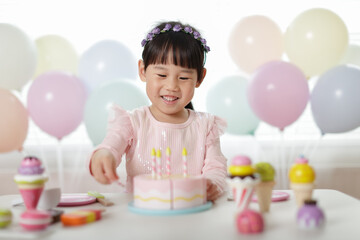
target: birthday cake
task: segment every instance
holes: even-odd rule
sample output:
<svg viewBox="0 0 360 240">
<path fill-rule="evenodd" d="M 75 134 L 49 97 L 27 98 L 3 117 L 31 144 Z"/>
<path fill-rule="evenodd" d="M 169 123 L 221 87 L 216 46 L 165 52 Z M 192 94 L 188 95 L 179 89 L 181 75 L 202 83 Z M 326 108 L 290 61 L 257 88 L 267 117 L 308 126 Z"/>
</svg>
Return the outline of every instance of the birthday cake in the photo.
<svg viewBox="0 0 360 240">
<path fill-rule="evenodd" d="M 206 179 L 202 176 L 190 176 L 187 172 L 187 153 L 185 147 L 182 152 L 183 158 L 183 175 L 171 175 L 170 164 L 170 149 L 166 148 L 166 175 L 162 175 L 160 168 L 161 162 L 161 151 L 159 150 L 155 153 L 155 149 L 152 149 L 151 155 L 152 157 L 152 174 L 146 174 L 135 176 L 133 181 L 134 191 L 134 206 L 142 209 L 163 210 L 173 210 L 193 208 L 207 203 L 206 190 L 207 190 Z"/>
<path fill-rule="evenodd" d="M 148 209 L 169 210 L 183 209 L 196 207 L 204 204 L 207 202 L 206 193 L 206 179 L 201 176 L 189 176 L 185 177 L 181 176 L 164 176 L 160 179 L 155 178 L 150 174 L 145 174 L 134 177 L 134 206 L 140 208 Z"/>
</svg>

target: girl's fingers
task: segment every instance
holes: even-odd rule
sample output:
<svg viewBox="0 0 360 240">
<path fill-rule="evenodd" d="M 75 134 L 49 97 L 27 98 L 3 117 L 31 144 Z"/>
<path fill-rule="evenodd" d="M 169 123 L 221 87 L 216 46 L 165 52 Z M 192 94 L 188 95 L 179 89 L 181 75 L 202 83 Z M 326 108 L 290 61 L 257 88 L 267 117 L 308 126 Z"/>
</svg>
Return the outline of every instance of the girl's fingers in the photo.
<svg viewBox="0 0 360 240">
<path fill-rule="evenodd" d="M 109 182 L 107 178 L 104 174 L 104 172 L 102 167 L 101 165 L 98 167 L 94 167 L 93 170 L 93 174 L 95 179 L 99 182 L 103 184 L 109 184 Z"/>
<path fill-rule="evenodd" d="M 218 191 L 216 185 L 213 184 L 209 186 L 207 192 L 207 199 L 211 201 L 211 200 L 215 200 L 217 197 L 219 192 Z"/>
<path fill-rule="evenodd" d="M 104 169 L 105 175 L 110 183 L 111 182 L 118 180 L 118 175 L 117 177 L 115 163 L 114 161 L 105 161 L 104 164 Z"/>
</svg>

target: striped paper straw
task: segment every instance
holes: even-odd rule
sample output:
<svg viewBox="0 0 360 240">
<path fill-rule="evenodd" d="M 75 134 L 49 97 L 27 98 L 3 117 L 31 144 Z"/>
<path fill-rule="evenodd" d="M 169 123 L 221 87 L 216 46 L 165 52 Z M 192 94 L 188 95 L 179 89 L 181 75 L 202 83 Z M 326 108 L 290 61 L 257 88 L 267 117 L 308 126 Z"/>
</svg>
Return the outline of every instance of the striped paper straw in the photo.
<svg viewBox="0 0 360 240">
<path fill-rule="evenodd" d="M 186 177 L 188 176 L 187 163 L 187 152 L 186 148 L 183 148 L 182 152 L 183 166 L 183 176 Z"/>
<path fill-rule="evenodd" d="M 157 178 L 160 179 L 161 179 L 162 175 L 161 170 L 161 151 L 159 148 L 156 153 L 156 164 L 157 166 L 156 165 L 157 172 L 156 170 L 157 174 Z"/>
<path fill-rule="evenodd" d="M 166 172 L 169 177 L 171 172 L 170 163 L 170 158 L 171 152 L 169 147 L 167 147 L 166 152 Z"/>
<path fill-rule="evenodd" d="M 156 152 L 155 148 L 152 148 L 151 153 L 151 160 L 152 174 L 152 178 L 155 178 L 156 176 Z"/>
</svg>

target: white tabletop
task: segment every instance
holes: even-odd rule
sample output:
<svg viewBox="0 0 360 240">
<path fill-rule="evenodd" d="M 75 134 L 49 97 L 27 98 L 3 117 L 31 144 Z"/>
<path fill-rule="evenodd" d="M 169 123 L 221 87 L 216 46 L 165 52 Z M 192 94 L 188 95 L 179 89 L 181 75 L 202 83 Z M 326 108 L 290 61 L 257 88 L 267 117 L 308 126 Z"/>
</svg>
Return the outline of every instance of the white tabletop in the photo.
<svg viewBox="0 0 360 240">
<path fill-rule="evenodd" d="M 11 201 L 19 197 L 19 195 L 12 195 L 0 196 L 0 207 L 6 207 L 11 209 L 14 215 L 14 220 L 10 227 L 0 230 L 0 239 L 19 239 L 24 238 L 69 240 L 74 239 L 95 239 L 99 240 L 116 239 L 161 239 L 264 239 L 360 239 L 360 201 L 343 193 L 333 190 L 315 190 L 314 199 L 318 200 L 318 206 L 323 209 L 326 217 L 326 222 L 324 228 L 310 231 L 298 229 L 296 223 L 296 214 L 297 210 L 295 201 L 291 191 L 289 201 L 272 203 L 270 212 L 263 215 L 265 222 L 265 230 L 262 234 L 246 235 L 238 233 L 235 226 L 235 204 L 224 197 L 218 200 L 210 210 L 198 213 L 174 216 L 149 216 L 132 213 L 128 209 L 128 202 L 132 200 L 130 194 L 104 194 L 108 199 L 113 201 L 115 205 L 107 207 L 100 221 L 77 227 L 63 227 L 60 222 L 41 232 L 25 233 L 18 224 L 19 215 L 24 211 L 24 206 L 11 207 Z M 67 212 L 74 211 L 81 208 L 94 209 L 105 208 L 97 202 L 88 206 L 60 208 Z M 251 203 L 250 208 L 258 211 L 258 203 Z"/>
</svg>

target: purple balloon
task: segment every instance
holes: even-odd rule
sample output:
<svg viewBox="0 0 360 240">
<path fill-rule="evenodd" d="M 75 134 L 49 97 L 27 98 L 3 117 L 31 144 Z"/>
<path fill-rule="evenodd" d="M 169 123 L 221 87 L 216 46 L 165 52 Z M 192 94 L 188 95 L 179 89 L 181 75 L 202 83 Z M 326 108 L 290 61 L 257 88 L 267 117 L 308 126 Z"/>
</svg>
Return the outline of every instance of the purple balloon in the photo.
<svg viewBox="0 0 360 240">
<path fill-rule="evenodd" d="M 37 126 L 45 132 L 59 139 L 60 139 L 74 131 L 82 121 L 86 99 L 86 91 L 82 82 L 76 77 L 63 72 L 52 71 L 41 75 L 35 79 L 29 89 L 27 100 L 27 107 L 31 117 Z"/>
<path fill-rule="evenodd" d="M 282 130 L 287 126 L 291 124 L 298 119 L 303 112 L 309 100 L 309 87 L 305 76 L 300 69 L 293 64 L 281 61 L 271 61 L 259 67 L 255 72 L 248 87 L 248 97 L 249 103 L 255 114 L 263 121 Z"/>
</svg>

